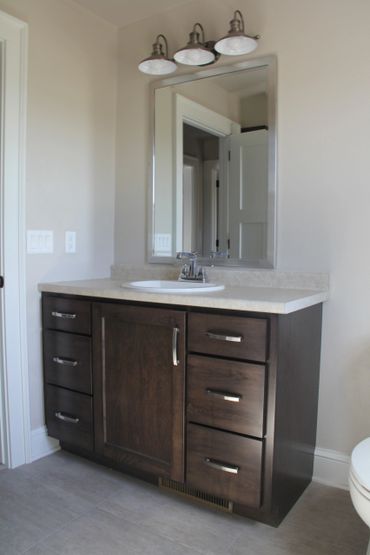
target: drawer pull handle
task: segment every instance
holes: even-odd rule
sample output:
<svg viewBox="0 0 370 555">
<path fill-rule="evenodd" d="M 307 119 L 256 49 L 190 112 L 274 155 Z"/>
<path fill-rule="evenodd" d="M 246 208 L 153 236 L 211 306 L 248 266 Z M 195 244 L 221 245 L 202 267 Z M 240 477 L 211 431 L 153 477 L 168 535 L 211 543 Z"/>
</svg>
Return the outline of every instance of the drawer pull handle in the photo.
<svg viewBox="0 0 370 555">
<path fill-rule="evenodd" d="M 211 331 L 207 331 L 209 332 L 206 332 L 208 337 L 211 339 L 222 341 L 230 342 L 241 343 L 243 339 L 243 336 L 239 335 L 233 335 L 216 333 Z"/>
<path fill-rule="evenodd" d="M 241 401 L 242 395 L 234 394 L 234 393 L 217 390 L 210 389 L 206 389 L 206 393 L 211 396 L 222 399 L 226 401 L 233 402 L 237 403 Z"/>
<path fill-rule="evenodd" d="M 211 467 L 221 471 L 226 472 L 233 474 L 238 474 L 240 468 L 236 465 L 232 465 L 206 457 L 205 459 L 204 457 L 204 463 Z"/>
<path fill-rule="evenodd" d="M 173 328 L 172 343 L 172 357 L 174 367 L 179 365 L 178 352 L 178 344 L 179 328 L 175 327 Z"/>
<path fill-rule="evenodd" d="M 68 416 L 59 411 L 57 412 L 55 412 L 55 417 L 60 420 L 67 423 L 76 424 L 78 423 L 80 419 L 76 417 L 74 417 Z"/>
<path fill-rule="evenodd" d="M 52 316 L 56 318 L 67 319 L 74 319 L 78 316 L 74 313 L 64 313 L 56 311 L 52 311 L 51 314 Z"/>
<path fill-rule="evenodd" d="M 56 356 L 51 360 L 57 364 L 70 367 L 76 367 L 78 364 L 78 362 L 74 360 L 72 360 L 61 358 L 57 356 Z"/>
</svg>

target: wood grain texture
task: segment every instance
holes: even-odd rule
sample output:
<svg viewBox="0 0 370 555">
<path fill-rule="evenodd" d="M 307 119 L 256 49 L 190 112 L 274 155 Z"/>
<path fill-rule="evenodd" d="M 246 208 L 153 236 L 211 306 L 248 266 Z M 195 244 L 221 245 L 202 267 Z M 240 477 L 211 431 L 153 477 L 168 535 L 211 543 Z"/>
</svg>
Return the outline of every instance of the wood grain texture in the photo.
<svg viewBox="0 0 370 555">
<path fill-rule="evenodd" d="M 321 336 L 322 305 L 317 305 L 283 316 L 277 316 L 279 332 L 277 346 L 278 368 L 276 376 L 275 436 L 274 441 L 274 471 L 272 487 L 273 494 L 272 511 L 283 517 L 299 497 L 310 482 L 312 478 L 316 438 L 319 382 Z"/>
<path fill-rule="evenodd" d="M 189 313 L 188 336 L 188 347 L 190 352 L 207 354 L 220 356 L 226 358 L 234 358 L 262 362 L 266 361 L 268 354 L 268 318 L 257 318 L 233 316 L 220 315 L 213 313 Z M 208 332 L 238 336 L 242 337 L 241 343 L 224 341 L 213 339 L 208 336 Z"/>
<path fill-rule="evenodd" d="M 190 355 L 188 359 L 187 376 L 187 420 L 242 434 L 258 437 L 263 437 L 264 429 L 265 366 L 195 355 Z M 239 402 L 233 402 L 211 394 L 212 392 L 227 392 L 232 395 L 240 396 Z"/>
<path fill-rule="evenodd" d="M 49 435 L 60 440 L 84 449 L 89 450 L 93 450 L 93 428 L 92 397 L 83 394 L 74 392 L 47 384 L 45 393 L 46 395 L 46 420 Z M 70 417 L 79 419 L 77 424 L 62 421 L 57 418 L 55 413 L 60 412 Z"/>
<path fill-rule="evenodd" d="M 92 376 L 91 353 L 91 337 L 49 330 L 45 330 L 43 335 L 44 371 L 45 379 L 46 383 L 56 385 L 87 394 L 92 394 Z M 54 360 L 56 357 L 67 362 L 76 363 L 75 367 L 67 364 L 61 364 Z"/>
<path fill-rule="evenodd" d="M 96 442 L 96 451 L 119 462 L 180 481 L 184 480 L 184 415 L 185 377 L 185 313 L 180 311 L 133 307 L 117 304 L 102 304 L 94 304 L 93 312 L 94 330 L 94 359 Z M 179 365 L 173 366 L 172 349 L 172 337 L 174 327 L 179 329 L 178 355 Z"/>
<path fill-rule="evenodd" d="M 261 478 L 263 445 L 262 441 L 212 429 L 189 423 L 187 437 L 187 472 L 186 476 L 187 484 L 198 489 L 226 499 L 253 507 L 259 507 L 261 500 Z M 233 474 L 213 468 L 204 462 L 208 458 L 239 467 L 238 474 Z"/>
<path fill-rule="evenodd" d="M 44 329 L 51 329 L 88 335 L 91 335 L 91 304 L 89 301 L 81 300 L 77 300 L 73 298 L 53 296 L 44 294 L 42 306 L 43 322 Z M 69 314 L 74 314 L 76 318 L 59 318 L 52 315 L 53 312 L 57 312 Z"/>
</svg>

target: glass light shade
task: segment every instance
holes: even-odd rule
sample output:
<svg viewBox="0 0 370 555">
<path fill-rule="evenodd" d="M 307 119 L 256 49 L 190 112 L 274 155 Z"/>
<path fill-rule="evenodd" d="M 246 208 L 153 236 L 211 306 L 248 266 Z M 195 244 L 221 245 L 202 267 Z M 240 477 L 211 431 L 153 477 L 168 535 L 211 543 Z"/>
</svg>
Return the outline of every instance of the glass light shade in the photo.
<svg viewBox="0 0 370 555">
<path fill-rule="evenodd" d="M 254 38 L 246 36 L 245 34 L 241 34 L 232 36 L 230 35 L 223 38 L 216 42 L 215 46 L 215 50 L 221 54 L 226 55 L 240 55 L 247 54 L 255 50 L 257 46 L 257 42 Z"/>
<path fill-rule="evenodd" d="M 174 56 L 175 61 L 182 64 L 186 65 L 197 66 L 205 65 L 211 63 L 215 60 L 215 56 L 210 50 L 199 45 L 199 46 L 188 48 L 190 47 L 186 47 L 176 52 Z"/>
<path fill-rule="evenodd" d="M 162 56 L 156 57 L 152 56 L 145 59 L 139 64 L 138 69 L 142 72 L 146 74 L 153 75 L 162 75 L 169 74 L 175 72 L 177 68 L 176 64 L 172 61 Z"/>
</svg>

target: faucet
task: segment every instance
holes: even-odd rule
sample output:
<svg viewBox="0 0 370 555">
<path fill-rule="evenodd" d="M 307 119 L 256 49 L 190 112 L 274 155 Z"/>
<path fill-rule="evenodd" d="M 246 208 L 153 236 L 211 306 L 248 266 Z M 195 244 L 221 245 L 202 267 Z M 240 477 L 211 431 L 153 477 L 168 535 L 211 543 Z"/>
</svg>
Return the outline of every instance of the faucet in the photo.
<svg viewBox="0 0 370 555">
<path fill-rule="evenodd" d="M 198 256 L 196 252 L 185 252 L 179 251 L 176 256 L 177 260 L 188 259 L 189 262 L 184 264 L 181 269 L 179 277 L 179 281 L 199 281 L 206 282 L 206 275 L 205 271 L 202 266 L 198 266 L 197 261 L 197 256 Z"/>
</svg>

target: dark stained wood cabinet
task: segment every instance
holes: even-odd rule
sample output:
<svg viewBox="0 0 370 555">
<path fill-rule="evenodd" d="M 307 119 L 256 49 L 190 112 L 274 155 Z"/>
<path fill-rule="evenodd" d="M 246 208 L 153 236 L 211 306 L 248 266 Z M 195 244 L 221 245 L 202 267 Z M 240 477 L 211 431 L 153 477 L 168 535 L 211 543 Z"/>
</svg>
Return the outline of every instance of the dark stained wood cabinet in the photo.
<svg viewBox="0 0 370 555">
<path fill-rule="evenodd" d="M 45 400 L 48 433 L 59 439 L 63 448 L 198 498 L 204 498 L 230 511 L 274 525 L 278 525 L 311 481 L 316 434 L 321 336 L 322 305 L 318 304 L 286 315 L 251 313 L 78 297 L 45 293 L 43 297 Z"/>
<path fill-rule="evenodd" d="M 88 452 L 92 452 L 94 447 L 92 394 L 92 364 L 91 341 L 91 305 L 89 301 L 51 295 L 43 295 L 42 308 L 43 328 L 43 350 L 45 391 L 45 414 L 49 435 L 69 444 L 73 448 L 81 448 Z"/>
<path fill-rule="evenodd" d="M 115 304 L 95 303 L 93 308 L 94 358 L 95 447 L 98 454 L 121 463 L 132 465 L 141 470 L 179 481 L 184 481 L 184 422 L 185 400 L 185 312 L 159 308 L 137 307 Z"/>
</svg>

